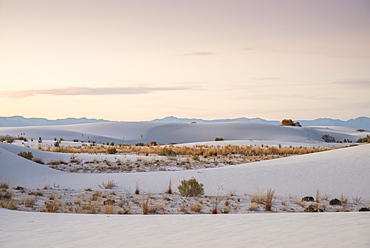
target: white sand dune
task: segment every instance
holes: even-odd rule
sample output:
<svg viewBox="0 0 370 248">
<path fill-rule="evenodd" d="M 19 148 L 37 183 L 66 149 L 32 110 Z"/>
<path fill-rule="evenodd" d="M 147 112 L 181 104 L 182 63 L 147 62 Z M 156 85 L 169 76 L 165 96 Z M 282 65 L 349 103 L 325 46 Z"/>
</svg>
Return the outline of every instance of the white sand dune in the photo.
<svg viewBox="0 0 370 248">
<path fill-rule="evenodd" d="M 368 233 L 370 226 L 370 213 L 339 213 L 295 214 L 291 213 L 230 215 L 162 216 L 137 216 L 62 214 L 20 212 L 0 209 L 0 247 L 24 247 L 33 245 L 37 247 L 223 247 L 356 247 L 370 247 L 370 239 Z M 194 177 L 204 184 L 206 195 L 224 194 L 232 190 L 239 194 L 255 192 L 257 188 L 263 189 L 274 188 L 277 195 L 283 196 L 292 195 L 299 196 L 314 195 L 316 189 L 335 198 L 343 194 L 349 197 L 361 197 L 365 201 L 370 201 L 370 144 L 317 153 L 218 168 L 186 171 L 127 173 L 107 174 L 89 174 L 61 172 L 25 159 L 16 155 L 21 151 L 32 151 L 35 157 L 39 157 L 46 161 L 58 159 L 68 160 L 72 154 L 58 154 L 33 150 L 17 145 L 0 143 L 0 179 L 7 181 L 15 186 L 19 185 L 29 188 L 39 188 L 49 185 L 58 185 L 63 188 L 76 189 L 97 188 L 97 184 L 113 179 L 117 182 L 120 189 L 134 190 L 138 182 L 143 192 L 163 192 L 171 179 L 175 190 L 180 179 Z M 0 128 L 0 133 L 16 135 L 26 132 L 26 137 L 37 139 L 40 135 L 44 139 L 62 138 L 68 140 L 92 137 L 105 141 L 120 140 L 124 137 L 133 143 L 141 140 L 143 134 L 143 143 L 155 140 L 162 143 L 201 142 L 216 144 L 210 141 L 217 137 L 222 137 L 227 140 L 218 144 L 252 144 L 258 142 L 271 145 L 327 145 L 321 139 L 322 134 L 328 134 L 338 139 L 355 139 L 365 135 L 348 128 L 307 128 L 285 127 L 257 124 L 206 124 L 110 123 L 62 126 L 64 127 Z"/>
<path fill-rule="evenodd" d="M 24 132 L 28 139 L 41 137 L 45 140 L 50 140 L 62 138 L 71 141 L 75 139 L 87 141 L 88 140 L 99 142 L 124 142 L 130 144 L 139 142 L 143 142 L 147 143 L 153 141 L 164 144 L 173 143 L 183 143 L 211 141 L 217 137 L 221 137 L 226 140 L 244 140 L 265 141 L 313 143 L 317 145 L 326 144 L 322 139 L 322 135 L 328 134 L 341 141 L 345 139 L 356 141 L 360 137 L 366 136 L 365 133 L 360 133 L 351 128 L 337 127 L 294 127 L 278 126 L 266 124 L 246 123 L 199 123 L 195 124 L 185 123 L 168 123 L 146 122 L 110 122 L 108 123 L 97 123 L 57 126 L 33 127 L 0 127 L 0 134 L 7 134 L 17 136 Z"/>
<path fill-rule="evenodd" d="M 370 213 L 350 213 L 286 214 L 210 215 L 187 215 L 137 216 L 62 214 L 38 213 L 20 212 L 0 209 L 0 247 L 40 247 L 136 247 L 211 247 L 215 248 L 231 247 L 235 248 L 254 247 L 345 247 L 365 248 L 370 247 L 370 239 L 368 231 L 370 227 Z"/>
<path fill-rule="evenodd" d="M 16 146 L 0 143 L 0 174 L 3 179 L 9 180 L 15 184 L 31 188 L 55 184 L 67 188 L 75 189 L 96 188 L 101 181 L 115 180 L 120 188 L 133 190 L 138 182 L 141 189 L 147 192 L 163 192 L 171 179 L 175 186 L 181 179 L 194 177 L 204 184 L 206 194 L 213 195 L 220 193 L 225 193 L 235 189 L 239 194 L 255 192 L 257 188 L 263 189 L 274 188 L 278 195 L 313 195 L 317 188 L 334 197 L 339 197 L 341 193 L 353 197 L 360 197 L 370 200 L 370 167 L 368 161 L 370 161 L 370 145 L 346 148 L 317 153 L 237 165 L 211 169 L 164 172 L 151 172 L 96 174 L 70 173 L 53 170 L 44 165 L 38 164 L 20 157 L 16 155 L 17 149 L 26 149 Z"/>
</svg>

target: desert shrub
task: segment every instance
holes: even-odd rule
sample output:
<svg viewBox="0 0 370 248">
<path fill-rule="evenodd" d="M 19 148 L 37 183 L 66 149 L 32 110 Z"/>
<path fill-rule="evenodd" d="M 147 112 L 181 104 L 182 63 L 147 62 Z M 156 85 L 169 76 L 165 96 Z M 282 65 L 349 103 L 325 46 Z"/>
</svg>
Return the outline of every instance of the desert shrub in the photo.
<svg viewBox="0 0 370 248">
<path fill-rule="evenodd" d="M 45 202 L 46 207 L 46 211 L 49 212 L 54 212 L 54 213 L 58 211 L 61 205 L 61 203 L 55 200 L 53 200 Z"/>
<path fill-rule="evenodd" d="M 356 141 L 359 143 L 370 143 L 370 136 L 368 135 L 364 138 L 360 138 Z"/>
<path fill-rule="evenodd" d="M 152 141 L 148 144 L 151 146 L 156 146 L 157 144 L 157 142 L 156 141 Z"/>
<path fill-rule="evenodd" d="M 7 189 L 0 191 L 0 200 L 8 200 L 12 199 L 12 198 L 14 194 L 13 192 Z"/>
<path fill-rule="evenodd" d="M 33 161 L 40 164 L 44 164 L 44 161 L 40 158 L 33 158 L 32 161 Z"/>
<path fill-rule="evenodd" d="M 142 143 L 136 143 L 135 146 L 145 146 L 145 144 L 141 142 Z"/>
<path fill-rule="evenodd" d="M 302 198 L 301 201 L 302 202 L 311 201 L 311 202 L 315 201 L 314 197 L 310 196 L 306 196 Z"/>
<path fill-rule="evenodd" d="M 357 211 L 370 211 L 370 208 L 362 207 L 364 208 L 361 208 Z"/>
<path fill-rule="evenodd" d="M 33 159 L 33 155 L 32 152 L 19 152 L 18 155 L 24 158 L 31 160 Z"/>
<path fill-rule="evenodd" d="M 60 145 L 60 141 L 59 143 L 58 141 L 54 143 L 55 148 L 56 147 L 59 147 Z"/>
<path fill-rule="evenodd" d="M 33 207 L 37 200 L 37 197 L 35 196 L 29 196 L 31 197 L 27 197 L 23 200 L 23 204 L 27 207 Z"/>
<path fill-rule="evenodd" d="M 194 196 L 200 196 L 204 194 L 204 191 L 203 184 L 198 182 L 195 178 L 192 178 L 187 180 L 185 179 L 184 179 L 180 181 L 180 185 L 178 187 L 179 193 L 180 191 L 181 196 L 189 197 Z"/>
<path fill-rule="evenodd" d="M 38 143 L 42 143 L 42 137 L 39 137 L 38 142 Z"/>
<path fill-rule="evenodd" d="M 26 137 L 21 136 L 17 138 L 19 139 L 17 140 L 22 140 L 26 142 L 28 141 Z"/>
<path fill-rule="evenodd" d="M 360 132 L 364 132 L 366 130 L 362 129 L 358 129 L 355 131 Z"/>
<path fill-rule="evenodd" d="M 64 161 L 60 159 L 58 160 L 50 160 L 48 164 L 51 165 L 56 165 L 65 164 L 65 165 L 69 163 L 64 162 Z"/>
<path fill-rule="evenodd" d="M 10 143 L 14 142 L 14 141 L 16 138 L 10 135 L 0 135 L 0 141 L 2 142 L 6 141 L 4 142 Z"/>
<path fill-rule="evenodd" d="M 225 140 L 221 137 L 217 137 L 216 136 L 215 141 L 223 141 Z"/>
<path fill-rule="evenodd" d="M 281 126 L 296 126 L 301 127 L 300 123 L 299 122 L 295 122 L 291 119 L 283 119 L 281 122 Z"/>
<path fill-rule="evenodd" d="M 335 138 L 329 135 L 326 134 L 322 136 L 322 139 L 326 142 L 331 143 L 335 142 Z"/>
<path fill-rule="evenodd" d="M 329 205 L 342 205 L 342 201 L 338 200 L 340 199 L 335 198 L 331 200 L 330 199 Z"/>
<path fill-rule="evenodd" d="M 109 147 L 111 148 L 107 148 L 107 153 L 110 154 L 116 154 L 117 153 L 117 149 L 113 147 Z"/>
<path fill-rule="evenodd" d="M 0 182 L 0 189 L 9 189 L 9 184 L 6 182 Z"/>
<path fill-rule="evenodd" d="M 176 152 L 171 149 L 165 147 L 160 150 L 158 155 L 163 156 L 175 156 L 177 155 Z"/>
<path fill-rule="evenodd" d="M 317 204 L 315 205 L 316 204 L 312 204 L 310 205 L 304 209 L 304 212 L 324 212 L 324 210 L 320 208 L 319 208 Z"/>
<path fill-rule="evenodd" d="M 73 142 L 78 142 L 80 140 L 76 139 L 73 139 Z"/>
</svg>

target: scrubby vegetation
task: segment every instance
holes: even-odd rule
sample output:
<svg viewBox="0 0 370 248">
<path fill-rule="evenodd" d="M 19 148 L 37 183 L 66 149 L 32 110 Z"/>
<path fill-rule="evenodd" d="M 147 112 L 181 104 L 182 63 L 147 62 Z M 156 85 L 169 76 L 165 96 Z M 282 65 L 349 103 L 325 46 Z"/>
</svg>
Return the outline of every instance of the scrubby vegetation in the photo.
<svg viewBox="0 0 370 248">
<path fill-rule="evenodd" d="M 326 142 L 331 143 L 336 142 L 334 137 L 333 137 L 329 135 L 326 134 L 322 136 L 322 139 Z"/>
<path fill-rule="evenodd" d="M 342 195 L 337 198 L 327 199 L 320 199 L 320 203 L 312 201 L 300 201 L 301 197 L 281 197 L 276 195 L 274 189 L 260 190 L 252 194 L 247 194 L 239 195 L 231 191 L 226 194 L 219 194 L 215 196 L 206 196 L 202 194 L 198 194 L 194 196 L 183 196 L 179 193 L 173 192 L 174 194 L 142 192 L 136 194 L 127 190 L 119 190 L 107 189 L 93 190 L 90 188 L 83 190 L 71 190 L 59 188 L 57 185 L 52 186 L 48 185 L 38 189 L 28 189 L 19 186 L 11 187 L 7 182 L 0 182 L 0 207 L 16 210 L 27 211 L 65 213 L 106 214 L 225 214 L 238 214 L 269 211 L 274 212 L 336 212 L 359 211 L 369 211 L 369 203 L 364 203 L 360 197 L 353 197 L 352 200 Z M 187 181 L 191 180 L 195 184 L 195 179 L 184 180 Z"/>
<path fill-rule="evenodd" d="M 296 126 L 301 127 L 300 123 L 299 122 L 295 122 L 291 119 L 283 119 L 281 122 L 281 126 Z"/>
<path fill-rule="evenodd" d="M 200 196 L 204 194 L 204 189 L 203 184 L 198 182 L 195 178 L 193 178 L 186 180 L 187 179 L 183 179 L 178 187 L 179 193 L 180 191 L 181 196 L 187 197 L 196 196 Z"/>
<path fill-rule="evenodd" d="M 357 139 L 359 140 L 356 142 L 361 143 L 370 143 L 370 136 L 368 135 L 364 138 Z"/>
<path fill-rule="evenodd" d="M 16 137 L 9 135 L 0 135 L 0 142 L 2 142 L 13 143 L 14 141 L 15 139 L 16 141 Z"/>
<path fill-rule="evenodd" d="M 33 153 L 31 152 L 19 152 L 18 155 L 24 158 L 31 160 L 33 159 Z"/>
</svg>

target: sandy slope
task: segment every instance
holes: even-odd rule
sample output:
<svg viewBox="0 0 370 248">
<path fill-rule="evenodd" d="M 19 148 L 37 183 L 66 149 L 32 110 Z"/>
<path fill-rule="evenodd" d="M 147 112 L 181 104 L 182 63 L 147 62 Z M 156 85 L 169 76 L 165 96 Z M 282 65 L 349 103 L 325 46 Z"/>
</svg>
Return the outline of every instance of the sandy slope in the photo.
<svg viewBox="0 0 370 248">
<path fill-rule="evenodd" d="M 21 212 L 0 209 L 0 247 L 24 247 L 28 246 L 45 247 L 212 247 L 370 247 L 369 233 L 370 213 L 344 213 L 294 214 L 290 213 L 229 215 L 178 215 L 144 216 L 57 214 Z M 276 189 L 276 194 L 282 196 L 291 194 L 297 196 L 314 195 L 316 188 L 333 197 L 338 197 L 342 193 L 349 197 L 362 197 L 364 201 L 370 201 L 370 145 L 340 149 L 324 152 L 213 169 L 168 172 L 104 174 L 82 174 L 61 172 L 19 157 L 17 153 L 28 148 L 0 143 L 0 179 L 18 185 L 34 188 L 57 184 L 61 187 L 73 189 L 97 188 L 97 184 L 114 178 L 120 189 L 134 189 L 138 181 L 142 191 L 163 192 L 171 178 L 175 188 L 179 179 L 195 177 L 205 185 L 206 194 L 226 193 L 230 190 L 236 190 L 239 194 L 256 192 L 257 187 L 264 189 L 271 187 Z M 239 123 L 234 126 L 196 126 L 192 124 L 164 126 L 144 123 L 136 129 L 128 124 L 114 123 L 111 127 L 97 125 L 70 126 L 68 130 L 37 128 L 21 131 L 35 135 L 46 134 L 51 138 L 67 135 L 72 139 L 74 134 L 81 135 L 82 130 L 86 131 L 85 135 L 93 134 L 104 139 L 108 137 L 118 137 L 117 131 L 134 141 L 140 140 L 140 135 L 149 136 L 148 141 L 161 136 L 165 142 L 180 141 L 209 141 L 218 136 L 243 142 L 250 139 L 262 139 L 261 142 L 293 144 L 321 143 L 315 138 L 321 138 L 321 134 L 329 130 L 305 128 L 300 129 L 292 128 L 264 126 L 245 126 Z M 56 154 L 32 150 L 35 156 L 47 160 L 60 158 L 69 159 L 71 154 Z M 332 129 L 330 135 L 338 137 L 357 137 L 358 133 L 348 129 L 342 130 Z M 8 129 L 6 133 L 17 135 L 21 129 Z M 308 133 L 312 139 L 307 140 Z M 227 127 L 231 130 L 223 130 Z"/>
<path fill-rule="evenodd" d="M 370 213 L 280 214 L 221 215 L 196 215 L 186 216 L 182 215 L 142 216 L 125 216 L 62 214 L 34 213 L 12 211 L 0 209 L 0 247 L 47 247 L 223 247 L 285 247 L 370 247 L 370 239 L 368 231 L 370 227 Z"/>
<path fill-rule="evenodd" d="M 365 145 L 311 154 L 237 165 L 220 168 L 197 170 L 162 172 L 123 173 L 111 174 L 89 174 L 60 172 L 22 158 L 4 148 L 11 150 L 14 146 L 2 143 L 0 147 L 0 173 L 3 179 L 9 180 L 15 184 L 31 188 L 57 184 L 61 187 L 76 189 L 96 188 L 98 183 L 112 179 L 118 183 L 120 188 L 134 190 L 138 181 L 141 189 L 147 192 L 163 192 L 171 178 L 175 188 L 180 179 L 195 177 L 205 185 L 206 194 L 214 195 L 218 193 L 226 193 L 231 190 L 236 190 L 239 194 L 255 192 L 257 188 L 264 189 L 271 187 L 275 189 L 277 194 L 282 196 L 291 194 L 296 196 L 311 195 L 318 189 L 334 197 L 339 197 L 341 193 L 351 197 L 360 197 L 370 200 L 370 179 L 370 169 L 368 161 L 370 161 L 370 145 Z"/>
<path fill-rule="evenodd" d="M 93 140 L 97 142 L 106 142 L 110 141 L 122 143 L 123 139 L 125 143 L 149 142 L 156 141 L 159 143 L 185 143 L 194 142 L 211 141 L 220 136 L 226 140 L 256 140 L 269 141 L 273 140 L 282 142 L 286 141 L 291 142 L 302 142 L 313 141 L 319 144 L 324 143 L 322 139 L 322 135 L 329 134 L 337 140 L 349 139 L 356 142 L 359 137 L 365 137 L 368 132 L 364 133 L 360 133 L 351 128 L 335 127 L 285 127 L 266 124 L 246 123 L 199 123 L 195 124 L 185 123 L 169 123 L 147 122 L 111 122 L 107 123 L 96 123 L 58 126 L 32 127 L 14 127 L 10 128 L 0 127 L 0 134 L 8 134 L 17 136 L 24 132 L 28 139 L 41 137 L 45 140 L 52 140 L 55 138 L 60 138 L 71 141 L 75 139 L 87 141 L 88 140 Z"/>
</svg>

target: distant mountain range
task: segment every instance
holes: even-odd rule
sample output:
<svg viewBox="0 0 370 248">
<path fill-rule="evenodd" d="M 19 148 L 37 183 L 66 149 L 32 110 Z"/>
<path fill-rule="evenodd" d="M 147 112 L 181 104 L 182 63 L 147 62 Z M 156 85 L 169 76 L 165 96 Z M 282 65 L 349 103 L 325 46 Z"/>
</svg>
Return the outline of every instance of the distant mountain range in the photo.
<svg viewBox="0 0 370 248">
<path fill-rule="evenodd" d="M 0 127 L 11 127 L 32 126 L 43 126 L 62 125 L 77 124 L 88 123 L 105 122 L 109 122 L 108 120 L 98 119 L 76 118 L 71 118 L 61 119 L 51 120 L 44 118 L 26 118 L 22 116 L 14 116 L 10 117 L 0 117 Z"/>
<path fill-rule="evenodd" d="M 321 118 L 313 120 L 292 120 L 298 122 L 303 126 L 342 126 L 360 129 L 370 130 L 370 118 L 366 117 L 357 117 L 359 118 L 352 119 L 345 121 L 337 119 L 325 118 Z M 224 119 L 208 120 L 198 119 L 178 118 L 173 116 L 169 116 L 162 119 L 156 119 L 152 121 L 157 122 L 172 122 L 189 123 L 193 122 L 204 123 L 211 123 L 234 122 L 247 122 L 267 124 L 280 125 L 282 121 L 275 121 L 265 120 L 261 118 L 244 118 L 246 117 L 231 119 Z"/>
<path fill-rule="evenodd" d="M 109 120 L 99 119 L 77 118 L 71 118 L 51 120 L 44 118 L 27 118 L 20 116 L 13 116 L 11 117 L 0 117 L 0 127 L 10 127 L 33 126 L 42 126 L 61 125 L 78 124 L 89 123 L 106 122 L 110 122 Z M 359 118 L 352 119 L 345 121 L 337 119 L 325 118 L 321 118 L 313 120 L 292 120 L 299 123 L 303 126 L 342 126 L 360 129 L 370 130 L 370 118 L 366 117 L 357 117 Z M 267 124 L 280 125 L 281 121 L 266 120 L 259 118 L 244 118 L 246 117 L 231 119 L 222 119 L 210 120 L 183 118 L 173 117 L 175 116 L 171 116 L 160 119 L 151 120 L 154 122 L 189 123 L 193 122 L 202 123 L 212 123 L 235 122 L 247 122 Z"/>
</svg>

